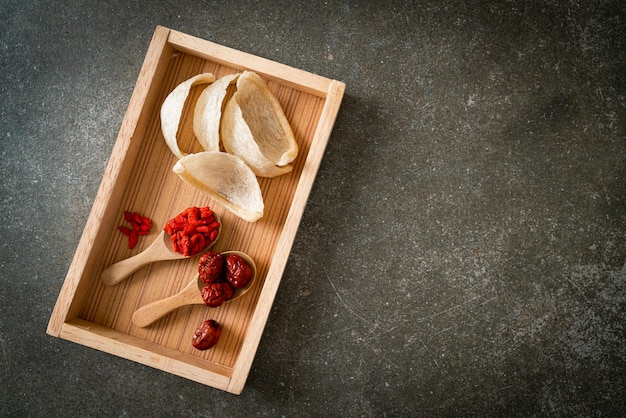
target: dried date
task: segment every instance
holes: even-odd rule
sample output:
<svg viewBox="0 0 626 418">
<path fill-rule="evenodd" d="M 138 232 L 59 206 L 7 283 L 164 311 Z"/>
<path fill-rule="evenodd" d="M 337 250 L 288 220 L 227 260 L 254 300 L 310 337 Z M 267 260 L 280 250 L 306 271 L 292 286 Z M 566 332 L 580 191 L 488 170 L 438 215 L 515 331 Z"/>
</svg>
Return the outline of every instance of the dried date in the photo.
<svg viewBox="0 0 626 418">
<path fill-rule="evenodd" d="M 218 307 L 233 296 L 233 289 L 228 282 L 215 282 L 207 284 L 203 287 L 201 291 L 201 295 L 206 306 L 213 307 Z"/>
<path fill-rule="evenodd" d="M 199 264 L 198 269 L 200 277 L 205 284 L 213 283 L 218 281 L 223 277 L 224 262 L 224 258 L 221 253 L 211 251 L 202 255 L 199 259 Z"/>
<path fill-rule="evenodd" d="M 226 256 L 225 257 L 226 271 L 225 275 L 228 282 L 235 288 L 244 288 L 252 277 L 252 268 L 247 264 L 243 258 L 235 254 L 231 254 Z"/>
<path fill-rule="evenodd" d="M 216 321 L 211 319 L 203 322 L 197 329 L 194 333 L 192 339 L 192 344 L 196 349 L 201 350 L 206 350 L 211 348 L 216 345 L 220 337 L 222 328 L 220 324 Z"/>
</svg>

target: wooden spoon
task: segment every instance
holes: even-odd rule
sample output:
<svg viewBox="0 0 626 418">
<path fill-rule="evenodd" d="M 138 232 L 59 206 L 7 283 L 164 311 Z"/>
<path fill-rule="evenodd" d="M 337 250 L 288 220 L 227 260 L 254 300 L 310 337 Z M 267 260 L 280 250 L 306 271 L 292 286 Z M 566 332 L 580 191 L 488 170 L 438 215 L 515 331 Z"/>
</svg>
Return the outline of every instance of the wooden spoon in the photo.
<svg viewBox="0 0 626 418">
<path fill-rule="evenodd" d="M 101 279 L 105 285 L 113 285 L 118 284 L 137 270 L 147 264 L 158 261 L 172 260 L 190 258 L 181 253 L 174 251 L 169 235 L 163 230 L 155 239 L 151 245 L 141 252 L 133 256 L 113 264 L 101 272 Z M 222 226 L 221 222 L 215 214 L 216 220 L 220 222 L 217 238 L 211 242 L 203 251 L 204 252 L 211 248 L 220 237 Z"/>
<path fill-rule="evenodd" d="M 138 309 L 133 313 L 132 320 L 134 324 L 140 327 L 146 327 L 174 310 L 186 305 L 197 304 L 205 304 L 201 294 L 201 290 L 205 283 L 200 280 L 199 275 L 195 275 L 181 291 L 174 295 L 148 304 Z M 237 251 L 227 251 L 222 253 L 224 256 L 233 254 L 238 255 L 243 258 L 252 270 L 252 277 L 244 288 L 233 288 L 233 295 L 226 303 L 242 296 L 250 289 L 256 277 L 256 266 L 253 259 L 245 253 Z"/>
</svg>

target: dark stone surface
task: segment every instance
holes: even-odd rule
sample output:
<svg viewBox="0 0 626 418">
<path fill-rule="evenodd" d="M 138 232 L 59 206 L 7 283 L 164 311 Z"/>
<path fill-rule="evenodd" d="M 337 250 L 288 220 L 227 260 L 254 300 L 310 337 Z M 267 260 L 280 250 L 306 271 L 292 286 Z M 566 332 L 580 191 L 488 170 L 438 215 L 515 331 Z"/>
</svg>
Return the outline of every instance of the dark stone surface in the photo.
<svg viewBox="0 0 626 418">
<path fill-rule="evenodd" d="M 626 409 L 626 9 L 622 1 L 537 1 L 295 2 L 213 1 L 103 2 L 2 0 L 0 4 L 0 196 L 2 204 L 0 271 L 0 416 L 22 416 L 617 416 Z M 158 24 L 347 83 L 346 95 L 299 230 L 272 312 L 243 393 L 235 396 L 45 334 L 47 323 L 94 199 L 148 45 Z"/>
</svg>

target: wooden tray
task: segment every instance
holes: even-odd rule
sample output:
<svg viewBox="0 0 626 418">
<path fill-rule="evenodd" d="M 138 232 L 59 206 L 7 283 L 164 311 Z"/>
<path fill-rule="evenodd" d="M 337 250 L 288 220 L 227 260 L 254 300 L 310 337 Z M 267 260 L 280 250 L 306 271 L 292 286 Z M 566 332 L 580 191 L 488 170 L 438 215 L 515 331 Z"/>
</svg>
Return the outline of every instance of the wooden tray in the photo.
<svg viewBox="0 0 626 418">
<path fill-rule="evenodd" d="M 345 84 L 225 47 L 162 27 L 157 27 L 151 42 L 109 162 L 82 236 L 56 303 L 47 330 L 48 334 L 131 360 L 235 394 L 241 393 L 248 375 L 277 291 L 300 220 L 342 100 Z M 211 72 L 217 77 L 246 69 L 254 71 L 264 78 L 281 103 L 300 147 L 293 172 L 273 179 L 259 179 L 265 203 L 265 216 L 256 223 L 245 222 L 183 182 L 171 171 L 176 159 L 167 147 L 161 134 L 159 111 L 164 98 L 179 83 L 201 72 Z M 178 292 L 197 270 L 197 259 L 158 262 L 142 268 L 117 286 L 105 286 L 100 279 L 100 272 L 110 264 L 140 252 L 150 244 L 167 220 L 188 207 L 210 205 L 223 219 L 222 235 L 214 247 L 215 251 L 240 250 L 251 255 L 257 263 L 258 279 L 251 290 L 244 297 L 217 308 L 210 308 L 200 305 L 180 308 L 147 328 L 138 328 L 131 323 L 131 315 L 138 307 Z M 136 211 L 151 218 L 155 224 L 149 236 L 143 236 L 133 250 L 127 249 L 127 238 L 118 232 L 117 226 L 124 224 L 123 210 Z M 191 346 L 191 336 L 200 322 L 212 318 L 223 324 L 223 331 L 218 345 L 208 351 L 198 351 Z M 179 146 L 185 151 L 196 152 L 201 150 L 193 138 L 191 112 L 187 112 L 181 124 Z M 192 91 L 190 100 L 197 99 L 198 91 Z"/>
</svg>

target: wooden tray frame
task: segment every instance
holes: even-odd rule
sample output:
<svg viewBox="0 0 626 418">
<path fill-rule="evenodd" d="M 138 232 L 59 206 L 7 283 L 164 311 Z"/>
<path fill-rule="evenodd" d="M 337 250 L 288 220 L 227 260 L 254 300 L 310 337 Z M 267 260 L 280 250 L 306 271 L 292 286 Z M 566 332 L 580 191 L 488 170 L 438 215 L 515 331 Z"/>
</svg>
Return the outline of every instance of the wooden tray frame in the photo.
<svg viewBox="0 0 626 418">
<path fill-rule="evenodd" d="M 297 230 L 345 91 L 345 84 L 159 26 L 155 30 L 111 156 L 89 217 L 48 324 L 47 334 L 71 341 L 235 394 L 240 394 L 244 387 L 279 285 Z M 273 179 L 259 179 L 266 202 L 265 217 L 253 224 L 240 220 L 178 179 L 171 169 L 176 157 L 165 152 L 158 114 L 162 100 L 178 83 L 200 72 L 215 72 L 216 76 L 246 70 L 256 71 L 280 99 L 301 148 L 292 173 Z M 210 204 L 223 220 L 223 233 L 215 247 L 216 251 L 243 250 L 253 256 L 259 268 L 259 279 L 245 297 L 214 310 L 200 305 L 183 308 L 147 328 L 136 328 L 129 319 L 133 311 L 141 305 L 177 292 L 191 276 L 198 265 L 188 260 L 155 263 L 138 271 L 123 283 L 107 288 L 99 279 L 100 273 L 109 264 L 139 252 L 150 243 L 166 220 L 188 206 Z M 136 210 L 152 217 L 157 227 L 132 250 L 128 249 L 123 238 L 115 229 L 123 223 L 123 210 Z M 191 333 L 200 322 L 211 317 L 228 324 L 218 346 L 203 352 L 193 349 L 190 343 Z M 189 114 L 180 130 L 181 146 L 192 152 L 198 151 L 189 130 Z"/>
</svg>

